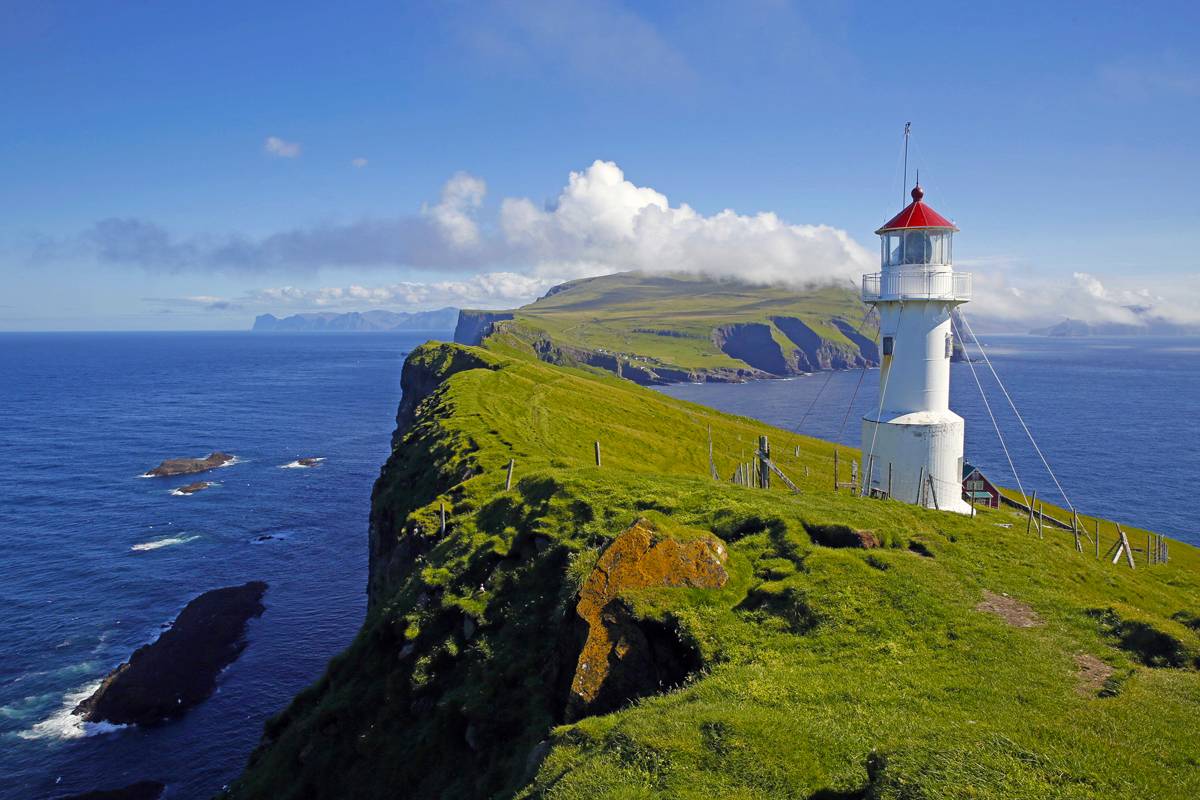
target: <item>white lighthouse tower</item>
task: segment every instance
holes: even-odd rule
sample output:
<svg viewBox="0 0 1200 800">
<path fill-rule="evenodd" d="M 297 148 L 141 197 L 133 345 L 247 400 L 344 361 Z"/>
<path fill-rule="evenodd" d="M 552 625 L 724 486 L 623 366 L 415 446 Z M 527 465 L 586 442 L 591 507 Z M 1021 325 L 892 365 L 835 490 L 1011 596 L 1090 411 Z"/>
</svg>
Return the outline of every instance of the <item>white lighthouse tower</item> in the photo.
<svg viewBox="0 0 1200 800">
<path fill-rule="evenodd" d="M 952 268 L 952 236 L 959 229 L 923 202 L 924 191 L 918 183 L 911 191 L 912 202 L 876 232 L 881 238 L 882 272 L 863 276 L 862 299 L 879 310 L 882 357 L 879 400 L 862 423 L 863 490 L 889 491 L 894 499 L 947 511 L 971 514 L 970 505 L 963 500 L 961 487 L 964 444 L 964 420 L 949 409 L 949 378 L 953 343 L 951 313 L 956 306 L 970 300 L 971 275 Z"/>
</svg>

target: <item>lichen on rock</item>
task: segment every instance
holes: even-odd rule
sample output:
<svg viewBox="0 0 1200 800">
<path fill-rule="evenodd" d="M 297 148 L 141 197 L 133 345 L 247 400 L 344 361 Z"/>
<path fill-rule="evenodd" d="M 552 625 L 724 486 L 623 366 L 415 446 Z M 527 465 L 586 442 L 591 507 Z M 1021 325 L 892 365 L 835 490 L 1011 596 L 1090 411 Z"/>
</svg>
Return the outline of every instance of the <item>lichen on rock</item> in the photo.
<svg viewBox="0 0 1200 800">
<path fill-rule="evenodd" d="M 709 533 L 684 542 L 665 536 L 643 517 L 624 531 L 606 547 L 580 590 L 576 613 L 588 629 L 571 684 L 566 715 L 570 719 L 614 710 L 632 699 L 654 693 L 677 683 L 698 667 L 699 655 L 667 624 L 655 620 L 639 619 L 620 595 L 626 590 L 662 587 L 721 588 L 729 579 L 724 566 L 728 552 L 723 542 Z"/>
</svg>

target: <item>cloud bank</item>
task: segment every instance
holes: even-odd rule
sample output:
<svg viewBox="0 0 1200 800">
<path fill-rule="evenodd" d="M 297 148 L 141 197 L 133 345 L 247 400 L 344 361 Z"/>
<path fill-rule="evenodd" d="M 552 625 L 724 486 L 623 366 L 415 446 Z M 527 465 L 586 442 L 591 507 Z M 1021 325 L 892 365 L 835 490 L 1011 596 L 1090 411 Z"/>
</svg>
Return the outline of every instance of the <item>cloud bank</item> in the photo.
<svg viewBox="0 0 1200 800">
<path fill-rule="evenodd" d="M 423 281 L 360 283 L 315 289 L 294 287 L 288 281 L 235 298 L 214 299 L 205 308 L 284 306 L 295 308 L 440 305 L 513 306 L 530 301 L 556 283 L 575 278 L 629 270 L 700 273 L 761 283 L 808 284 L 857 282 L 861 273 L 877 271 L 877 257 L 836 227 L 788 223 L 772 212 L 742 214 L 727 209 L 706 216 L 685 203 L 672 205 L 665 193 L 630 181 L 615 163 L 600 160 L 572 174 L 553 201 L 540 207 L 525 197 L 508 197 L 489 207 L 485 180 L 461 171 L 447 180 L 438 198 L 411 215 L 291 229 L 260 238 L 233 235 L 178 238 L 154 222 L 133 218 L 106 218 L 59 250 L 77 255 L 81 250 L 103 263 L 135 266 L 151 271 L 307 276 L 309 280 L 326 268 L 416 270 L 433 276 Z M 974 300 L 965 310 L 975 317 L 1029 326 L 1073 319 L 1141 325 L 1150 317 L 1182 325 L 1200 324 L 1200 276 L 1138 276 L 1139 283 L 1106 281 L 1080 271 L 1069 280 L 1017 281 L 1001 261 L 976 268 Z M 1171 286 L 1169 296 L 1148 286 Z"/>
<path fill-rule="evenodd" d="M 706 217 L 686 204 L 672 206 L 665 194 L 629 181 L 617 164 L 598 160 L 585 170 L 572 173 L 551 208 L 540 208 L 526 198 L 503 198 L 494 220 L 480 218 L 488 188 L 481 178 L 461 172 L 448 179 L 437 202 L 425 205 L 418 214 L 292 229 L 257 239 L 236 235 L 177 238 L 155 222 L 134 218 L 103 219 L 79 237 L 84 248 L 102 262 L 171 272 L 200 271 L 312 273 L 326 267 L 389 267 L 461 272 L 518 272 L 538 277 L 569 278 L 628 270 L 701 272 L 750 280 L 799 283 L 850 278 L 873 267 L 872 256 L 843 231 L 824 225 L 790 225 L 770 211 L 747 216 L 727 209 Z"/>
<path fill-rule="evenodd" d="M 1069 318 L 1090 323 L 1113 323 L 1142 327 L 1154 320 L 1185 326 L 1200 325 L 1200 276 L 1139 276 L 1138 283 L 1116 282 L 1083 272 L 1074 272 L 1070 279 L 1015 283 L 1004 269 L 974 272 L 974 299 L 964 308 L 969 315 L 989 320 L 1023 324 L 1030 326 Z M 1171 287 L 1170 296 L 1148 286 Z"/>
</svg>

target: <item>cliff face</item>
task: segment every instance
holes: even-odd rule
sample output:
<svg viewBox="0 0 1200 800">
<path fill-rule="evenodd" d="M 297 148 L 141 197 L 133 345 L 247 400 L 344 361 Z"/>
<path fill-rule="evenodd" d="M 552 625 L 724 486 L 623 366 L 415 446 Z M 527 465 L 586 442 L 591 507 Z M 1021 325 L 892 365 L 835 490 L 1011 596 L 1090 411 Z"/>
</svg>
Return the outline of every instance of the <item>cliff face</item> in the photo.
<svg viewBox="0 0 1200 800">
<path fill-rule="evenodd" d="M 368 603 L 373 605 L 428 545 L 427 531 L 415 523 L 405 524 L 408 514 L 454 484 L 469 479 L 478 468 L 469 455 L 465 458 L 459 443 L 451 443 L 435 434 L 434 413 L 424 426 L 418 425 L 418 411 L 452 375 L 468 370 L 494 368 L 496 362 L 481 351 L 452 346 L 417 348 L 405 361 L 401 375 L 401 395 L 392 442 L 392 452 L 373 488 L 369 528 Z"/>
<path fill-rule="evenodd" d="M 513 311 L 489 311 L 464 309 L 459 312 L 453 338 L 455 343 L 471 346 L 478 346 L 486 335 L 490 334 L 494 322 L 513 319 Z"/>
</svg>

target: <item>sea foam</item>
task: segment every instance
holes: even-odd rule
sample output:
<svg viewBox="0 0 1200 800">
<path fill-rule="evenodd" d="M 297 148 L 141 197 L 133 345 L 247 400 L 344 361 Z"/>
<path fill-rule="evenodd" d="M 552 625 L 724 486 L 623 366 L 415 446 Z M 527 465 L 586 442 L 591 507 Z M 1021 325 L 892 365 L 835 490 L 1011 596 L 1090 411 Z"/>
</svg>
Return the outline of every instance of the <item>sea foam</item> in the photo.
<svg viewBox="0 0 1200 800">
<path fill-rule="evenodd" d="M 128 726 L 103 722 L 95 723 L 86 721 L 73 713 L 78 704 L 90 696 L 101 685 L 102 681 L 97 681 L 65 695 L 61 707 L 48 718 L 17 734 L 21 738 L 29 740 L 48 739 L 64 740 L 81 738 L 119 730 Z"/>
<path fill-rule="evenodd" d="M 281 469 L 303 469 L 310 468 L 313 465 L 303 464 L 298 460 L 296 460 L 280 466 Z M 317 458 L 313 458 L 312 460 L 317 463 L 325 461 L 325 457 L 321 457 Z"/>
<path fill-rule="evenodd" d="M 190 536 L 184 536 L 166 537 L 161 539 L 135 544 L 130 547 L 131 551 L 148 551 L 174 545 L 183 544 L 199 538 L 198 534 Z"/>
</svg>

